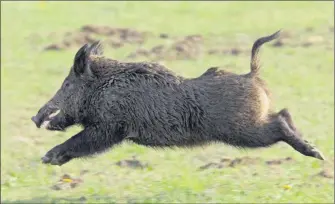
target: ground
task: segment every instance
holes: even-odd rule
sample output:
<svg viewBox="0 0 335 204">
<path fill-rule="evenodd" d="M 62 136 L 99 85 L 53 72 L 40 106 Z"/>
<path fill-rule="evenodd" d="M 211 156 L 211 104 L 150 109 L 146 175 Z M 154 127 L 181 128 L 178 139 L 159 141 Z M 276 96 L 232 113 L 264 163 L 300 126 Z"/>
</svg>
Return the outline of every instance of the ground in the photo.
<svg viewBox="0 0 335 204">
<path fill-rule="evenodd" d="M 136 2 L 1 2 L 1 203 L 36 202 L 95 202 L 150 202 L 154 203 L 181 202 L 211 202 L 222 203 L 247 202 L 332 203 L 334 199 L 334 66 L 334 32 L 333 2 Z M 215 144 L 192 149 L 151 149 L 129 143 L 123 144 L 104 154 L 86 160 L 74 160 L 60 167 L 41 164 L 40 159 L 48 150 L 78 132 L 79 128 L 75 127 L 64 133 L 49 132 L 42 129 L 37 129 L 30 119 L 60 86 L 70 67 L 75 53 L 83 43 L 98 39 L 103 41 L 106 55 L 118 60 L 131 61 L 158 61 L 179 74 L 188 77 L 197 77 L 210 67 L 215 66 L 237 73 L 249 73 L 250 50 L 254 39 L 272 33 L 283 28 L 282 39 L 265 45 L 261 51 L 261 75 L 273 93 L 274 109 L 288 108 L 296 124 L 303 133 L 305 138 L 315 144 L 324 154 L 327 160 L 323 161 L 303 156 L 282 142 L 269 148 L 253 150 L 236 149 L 222 144 Z"/>
</svg>

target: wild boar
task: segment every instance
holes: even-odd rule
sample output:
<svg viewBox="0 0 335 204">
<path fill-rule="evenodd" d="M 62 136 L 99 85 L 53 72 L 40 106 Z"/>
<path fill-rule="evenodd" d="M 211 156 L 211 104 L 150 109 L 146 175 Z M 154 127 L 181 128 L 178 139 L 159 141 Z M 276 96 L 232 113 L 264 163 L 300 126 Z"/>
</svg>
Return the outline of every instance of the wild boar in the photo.
<svg viewBox="0 0 335 204">
<path fill-rule="evenodd" d="M 246 148 L 256 148 L 267 147 L 281 141 L 285 142 L 304 155 L 324 160 L 323 154 L 302 138 L 302 134 L 295 126 L 288 110 L 284 109 L 278 112 L 272 111 L 270 107 L 270 93 L 265 83 L 259 76 L 258 52 L 262 44 L 278 38 L 280 30 L 271 35 L 259 38 L 254 42 L 251 52 L 251 71 L 246 74 L 236 74 L 218 69 L 214 67 L 207 70 L 204 74 L 197 78 L 185 78 L 177 75 L 158 63 L 140 62 L 132 63 L 119 61 L 104 57 L 102 47 L 99 41 L 90 45 L 86 44 L 79 49 L 75 55 L 73 64 L 61 87 L 50 101 L 45 104 L 32 119 L 38 128 L 44 123 L 47 130 L 65 131 L 67 127 L 74 125 L 81 125 L 84 129 L 63 143 L 56 146 L 49 151 L 42 158 L 42 162 L 54 165 L 63 165 L 72 159 L 84 157 L 103 152 L 125 140 L 129 140 L 141 145 L 152 147 L 189 147 L 216 142 L 220 142 L 237 147 Z"/>
</svg>

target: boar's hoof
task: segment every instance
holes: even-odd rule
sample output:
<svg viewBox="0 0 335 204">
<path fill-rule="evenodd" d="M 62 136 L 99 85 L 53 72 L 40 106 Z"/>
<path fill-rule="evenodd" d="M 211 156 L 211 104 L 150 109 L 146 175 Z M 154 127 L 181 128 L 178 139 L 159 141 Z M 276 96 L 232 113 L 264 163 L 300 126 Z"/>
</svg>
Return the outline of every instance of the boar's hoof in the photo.
<svg viewBox="0 0 335 204">
<path fill-rule="evenodd" d="M 315 148 L 312 150 L 313 155 L 311 156 L 321 160 L 326 160 L 323 154 L 321 153 L 323 152 L 321 152 Z"/>
<path fill-rule="evenodd" d="M 43 164 L 44 162 L 45 164 L 50 162 L 51 160 L 52 159 L 46 156 L 43 156 L 41 159 Z"/>
<path fill-rule="evenodd" d="M 58 150 L 54 148 L 55 149 L 50 150 L 46 155 L 41 158 L 43 164 L 59 165 L 60 166 L 66 163 L 72 159 L 73 158 L 69 156 L 64 152 L 58 151 Z"/>
</svg>

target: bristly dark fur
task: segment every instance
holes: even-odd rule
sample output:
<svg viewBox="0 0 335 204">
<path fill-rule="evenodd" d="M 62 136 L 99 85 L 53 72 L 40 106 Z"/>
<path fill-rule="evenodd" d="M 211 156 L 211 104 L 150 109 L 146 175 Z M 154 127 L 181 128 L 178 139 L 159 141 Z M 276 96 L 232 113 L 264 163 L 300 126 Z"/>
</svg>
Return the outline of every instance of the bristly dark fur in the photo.
<svg viewBox="0 0 335 204">
<path fill-rule="evenodd" d="M 257 60 L 257 54 L 261 45 L 277 37 L 280 32 L 259 39 L 254 43 L 251 55 L 251 70 L 249 74 L 239 75 L 213 67 L 197 78 L 188 79 L 176 75 L 163 66 L 156 63 L 127 63 L 114 60 L 102 56 L 102 49 L 99 42 L 89 45 L 84 45 L 75 56 L 74 64 L 69 74 L 64 81 L 62 87 L 50 101 L 40 109 L 37 115 L 32 117 L 38 128 L 44 120 L 51 119 L 47 129 L 52 130 L 63 130 L 74 124 L 80 124 L 85 128 L 68 140 L 52 149 L 42 158 L 43 162 L 60 166 L 74 158 L 84 157 L 105 151 L 125 140 L 129 140 L 141 145 L 152 147 L 189 147 L 201 145 L 213 142 L 222 142 L 236 147 L 255 148 L 270 146 L 280 141 L 284 141 L 301 153 L 305 155 L 323 159 L 322 154 L 304 140 L 294 124 L 288 111 L 284 109 L 277 113 L 270 112 L 270 106 L 269 93 L 264 82 L 258 76 L 259 66 Z M 53 119 L 48 116 L 57 109 L 61 110 Z"/>
</svg>

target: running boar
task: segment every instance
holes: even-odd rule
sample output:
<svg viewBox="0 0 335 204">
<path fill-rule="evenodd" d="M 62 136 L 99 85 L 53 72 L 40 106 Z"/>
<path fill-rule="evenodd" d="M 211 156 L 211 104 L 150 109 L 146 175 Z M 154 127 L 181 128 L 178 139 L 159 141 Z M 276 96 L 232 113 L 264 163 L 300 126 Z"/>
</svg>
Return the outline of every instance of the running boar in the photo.
<svg viewBox="0 0 335 204">
<path fill-rule="evenodd" d="M 254 42 L 251 52 L 251 71 L 246 74 L 236 74 L 213 68 L 208 69 L 204 74 L 197 78 L 188 79 L 176 75 L 163 66 L 156 63 L 143 62 L 139 63 L 126 63 L 104 57 L 101 45 L 98 41 L 90 45 L 86 44 L 78 50 L 74 58 L 74 62 L 61 87 L 50 101 L 45 104 L 32 119 L 38 128 L 43 124 L 48 130 L 63 131 L 73 125 L 81 125 L 84 129 L 63 143 L 56 146 L 49 151 L 42 158 L 42 162 L 54 165 L 63 165 L 72 159 L 84 157 L 103 152 L 125 140 L 129 140 L 141 145 L 152 147 L 188 147 L 207 144 L 213 142 L 220 142 L 237 147 L 248 148 L 256 148 L 267 147 L 281 141 L 285 142 L 304 155 L 324 160 L 322 153 L 303 139 L 301 134 L 294 124 L 290 114 L 286 108 L 276 112 L 270 110 L 270 93 L 267 89 L 264 81 L 260 79 L 259 74 L 258 52 L 261 45 L 278 37 L 280 30 L 271 35 L 260 38 Z"/>
</svg>

